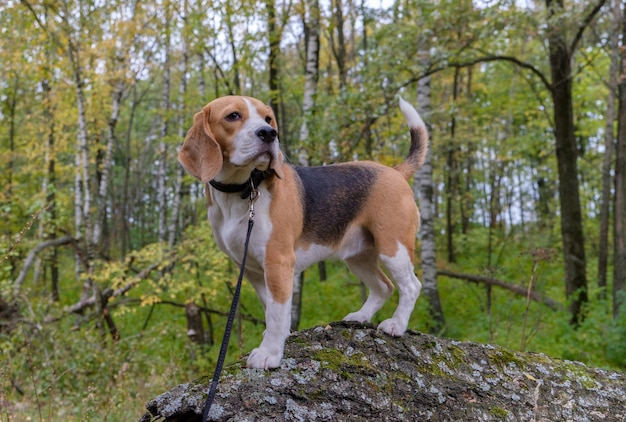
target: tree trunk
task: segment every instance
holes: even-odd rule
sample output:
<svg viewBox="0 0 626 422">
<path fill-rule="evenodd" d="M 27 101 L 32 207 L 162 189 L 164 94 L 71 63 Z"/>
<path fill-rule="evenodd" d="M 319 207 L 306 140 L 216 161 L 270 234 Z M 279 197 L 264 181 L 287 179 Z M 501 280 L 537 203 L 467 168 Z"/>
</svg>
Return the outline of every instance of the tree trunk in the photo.
<svg viewBox="0 0 626 422">
<path fill-rule="evenodd" d="M 312 110 L 314 106 L 319 72 L 320 11 L 318 0 L 309 0 L 306 4 L 308 11 L 308 23 L 305 17 L 304 27 L 306 46 L 305 87 L 303 101 L 303 110 L 302 123 L 300 129 L 300 141 L 301 145 L 306 145 L 309 137 L 309 131 L 308 122 L 311 118 Z M 301 312 L 303 281 L 304 283 L 304 273 L 295 274 L 293 279 L 294 285 L 291 316 L 291 330 L 298 330 Z M 303 147 L 300 156 L 300 164 L 304 165 L 308 165 L 308 159 L 306 156 L 306 148 Z"/>
<path fill-rule="evenodd" d="M 317 93 L 317 86 L 319 75 L 320 26 L 320 9 L 318 0 L 308 0 L 306 4 L 308 12 L 308 16 L 303 23 L 306 43 L 305 52 L 306 57 L 305 72 L 305 83 L 302 110 L 302 123 L 300 129 L 300 140 L 301 144 L 306 145 L 309 137 L 309 123 L 315 103 L 315 97 Z M 305 147 L 302 147 L 299 160 L 301 165 L 309 165 L 308 155 Z"/>
<path fill-rule="evenodd" d="M 549 11 L 548 30 L 549 57 L 552 82 L 552 94 L 559 182 L 559 194 L 561 217 L 561 230 L 565 271 L 566 296 L 570 302 L 571 324 L 578 325 L 582 319 L 583 304 L 588 301 L 585 248 L 580 199 L 577 160 L 578 156 L 575 134 L 572 94 L 572 71 L 571 67 L 572 53 L 569 49 L 564 38 L 563 29 L 559 21 L 563 14 L 563 0 L 545 0 Z"/>
<path fill-rule="evenodd" d="M 103 235 L 107 221 L 107 200 L 110 181 L 112 177 L 113 165 L 113 151 L 116 141 L 116 137 L 115 132 L 119 115 L 122 98 L 126 85 L 121 79 L 115 85 L 112 99 L 111 112 L 107 124 L 107 137 L 104 161 L 102 164 L 102 171 L 99 183 L 96 207 L 97 216 L 94 222 L 93 237 L 93 241 L 96 246 L 100 248 L 100 252 L 106 252 L 103 254 L 108 255 L 103 244 Z"/>
<path fill-rule="evenodd" d="M 626 8 L 623 9 L 622 38 L 620 80 L 618 88 L 618 132 L 616 148 L 614 215 L 614 256 L 613 289 L 613 315 L 617 316 L 624 302 L 624 293 L 626 286 L 626 51 L 624 39 L 626 35 Z"/>
<path fill-rule="evenodd" d="M 501 204 L 501 190 L 502 180 L 504 173 L 504 163 L 496 159 L 491 163 L 489 171 L 489 223 L 490 235 L 493 234 L 498 227 L 498 219 L 501 215 L 502 211 Z"/>
<path fill-rule="evenodd" d="M 453 209 L 453 204 L 458 203 L 458 175 L 457 150 L 455 145 L 456 125 L 456 119 L 453 113 L 451 117 L 450 128 L 450 139 L 447 152 L 446 163 L 447 176 L 446 191 L 446 234 L 447 256 L 448 262 L 452 263 L 456 262 L 454 247 L 454 234 L 456 227 Z M 459 73 L 461 68 L 455 68 L 454 72 L 453 93 L 453 103 L 455 103 L 458 97 Z"/>
<path fill-rule="evenodd" d="M 175 244 L 179 230 L 180 212 L 182 199 L 184 170 L 181 165 L 176 165 L 176 176 L 174 184 L 174 196 L 172 206 L 172 210 L 170 218 L 168 244 L 171 248 Z M 185 100 L 187 93 L 187 79 L 189 55 L 188 52 L 188 44 L 185 34 L 181 40 L 182 58 L 182 69 L 179 90 L 179 94 L 178 135 L 179 139 L 184 139 L 186 131 L 185 118 L 186 113 Z M 187 16 L 188 2 L 185 0 L 182 19 L 183 21 L 183 32 L 185 31 Z"/>
<path fill-rule="evenodd" d="M 84 88 L 84 79 L 80 56 L 80 49 L 70 37 L 68 44 L 68 51 L 73 68 L 78 114 L 77 113 L 78 125 L 76 160 L 77 165 L 76 186 L 78 190 L 76 199 L 77 203 L 75 207 L 77 239 L 83 239 L 84 257 L 76 257 L 75 271 L 77 280 L 80 280 L 80 267 L 79 260 L 83 265 L 87 275 L 84 279 L 82 289 L 81 298 L 87 297 L 96 286 L 93 282 L 93 268 L 94 248 L 91 215 L 91 182 L 89 160 L 90 150 L 88 140 L 86 109 L 87 103 Z"/>
<path fill-rule="evenodd" d="M 432 141 L 423 165 L 416 173 L 414 189 L 417 188 L 419 196 L 421 223 L 420 229 L 423 294 L 428 299 L 430 316 L 432 321 L 431 332 L 440 333 L 445 327 L 445 320 L 439 294 L 438 287 L 436 261 L 436 249 L 434 219 L 433 186 Z M 431 99 L 430 76 L 418 80 L 417 95 L 417 100 L 419 111 L 422 116 L 428 116 L 431 111 Z M 425 69 L 429 68 L 430 56 L 423 40 L 420 40 L 421 47 L 419 54 L 420 65 Z"/>
<path fill-rule="evenodd" d="M 51 69 L 46 62 L 46 76 L 42 82 L 42 90 L 44 94 L 44 115 L 49 123 L 45 154 L 45 164 L 47 172 L 44 178 L 42 189 L 46 197 L 47 210 L 42 213 L 42 218 L 41 225 L 43 232 L 42 238 L 46 240 L 50 240 L 54 241 L 57 237 L 56 186 L 56 176 L 55 165 L 56 161 L 55 140 L 55 123 L 51 92 L 51 88 L 49 78 Z M 58 302 L 60 298 L 59 289 L 59 279 L 58 256 L 57 249 L 53 248 L 51 252 L 48 256 L 48 260 L 50 267 L 50 293 L 52 301 Z"/>
<path fill-rule="evenodd" d="M 9 126 L 8 142 L 9 152 L 5 170 L 6 184 L 6 197 L 1 205 L 13 203 L 13 186 L 14 182 L 13 178 L 15 162 L 14 157 L 16 157 L 15 148 L 16 120 L 16 116 L 17 100 L 19 96 L 19 75 L 15 72 L 13 79 L 13 88 L 8 90 L 11 94 L 11 98 L 6 98 L 6 107 L 4 111 L 8 108 Z M 7 260 L 10 266 L 10 273 L 12 277 L 15 275 L 16 269 L 14 257 L 8 256 Z M 12 233 L 9 225 L 5 225 L 2 235 L 9 239 Z M 1 212 L 3 220 L 11 218 L 3 205 Z"/>
<path fill-rule="evenodd" d="M 616 95 L 618 88 L 617 76 L 620 71 L 619 32 L 621 28 L 622 14 L 620 5 L 622 0 L 611 0 L 611 7 L 613 18 L 611 29 L 609 33 L 609 47 L 610 59 L 607 106 L 605 117 L 604 142 L 604 152 L 602 168 L 602 183 L 600 217 L 597 284 L 602 298 L 606 298 L 609 240 L 609 228 L 612 180 L 611 174 L 614 146 L 614 125 L 616 117 L 615 109 Z"/>
<path fill-rule="evenodd" d="M 13 87 L 7 91 L 11 93 L 11 97 L 6 100 L 8 110 L 9 130 L 8 138 L 9 144 L 9 155 L 6 170 L 6 182 L 7 200 L 9 203 L 12 199 L 13 183 L 15 148 L 16 117 L 17 100 L 19 96 L 19 85 L 20 83 L 19 74 L 15 73 L 13 76 Z"/>
<path fill-rule="evenodd" d="M 234 32 L 235 24 L 232 23 L 231 18 L 236 14 L 233 10 L 233 5 L 227 1 L 226 4 L 226 15 L 225 19 L 227 24 L 227 28 L 229 36 L 229 42 L 231 51 L 232 59 L 233 82 L 234 88 L 230 90 L 229 94 L 233 95 L 236 94 L 240 94 L 242 90 L 240 74 L 240 65 L 238 55 L 238 48 L 236 44 L 236 38 Z"/>
<path fill-rule="evenodd" d="M 196 344 L 206 344 L 206 339 L 202 315 L 201 309 L 193 302 L 185 305 L 186 316 L 187 322 L 187 335 L 192 342 Z"/>
<path fill-rule="evenodd" d="M 343 91 L 347 84 L 346 55 L 347 57 L 344 30 L 344 26 L 343 5 L 342 0 L 331 0 L 332 14 L 332 22 L 330 30 L 330 38 L 332 51 L 337 64 L 339 76 L 339 87 L 340 91 Z"/>
<path fill-rule="evenodd" d="M 86 243 L 91 242 L 91 226 L 90 221 L 91 199 L 91 179 L 89 169 L 89 152 L 86 110 L 86 99 L 84 91 L 84 82 L 80 63 L 78 59 L 78 51 L 75 51 L 70 54 L 76 56 L 74 64 L 75 87 L 76 91 L 78 115 L 77 161 L 80 165 L 76 170 L 80 176 L 81 207 L 80 209 L 82 226 L 78 227 L 79 232 L 84 233 Z"/>
<path fill-rule="evenodd" d="M 80 71 L 80 64 L 72 43 L 70 42 L 68 48 L 68 54 L 73 67 L 77 99 L 78 117 L 78 132 L 77 143 L 75 153 L 75 163 L 74 194 L 75 198 L 74 211 L 75 236 L 78 241 L 82 239 L 86 242 L 88 242 L 86 234 L 90 231 L 86 229 L 87 224 L 84 211 L 89 205 L 89 184 L 84 181 L 85 176 L 88 183 L 89 173 L 83 169 L 83 162 L 88 160 L 88 151 L 86 127 L 85 106 L 85 99 L 83 89 L 83 83 Z M 75 274 L 76 280 L 80 279 L 80 258 L 75 254 Z M 83 291 L 83 295 L 88 294 L 88 290 L 84 286 Z M 87 163 L 84 167 L 88 170 Z"/>
<path fill-rule="evenodd" d="M 326 263 L 325 261 L 321 261 L 319 262 L 318 263 L 318 271 L 319 281 L 326 281 L 327 279 L 327 274 Z"/>
<path fill-rule="evenodd" d="M 124 184 L 122 190 L 122 201 L 119 222 L 120 229 L 118 233 L 120 240 L 121 259 L 124 259 L 128 250 L 133 248 L 130 244 L 130 231 L 127 216 L 131 214 L 130 211 L 131 204 L 129 191 L 130 185 L 130 178 L 132 170 L 131 141 L 135 114 L 139 101 L 137 94 L 137 85 L 134 83 L 132 90 L 132 102 L 129 113 L 129 119 L 124 148 Z"/>
<path fill-rule="evenodd" d="M 168 146 L 166 139 L 169 127 L 170 92 L 170 34 L 169 23 L 170 13 L 168 12 L 166 17 L 165 28 L 166 36 L 164 42 L 163 86 L 161 105 L 161 120 L 160 139 L 158 153 L 157 187 L 158 215 L 158 242 L 165 242 L 167 235 L 167 192 Z"/>
<path fill-rule="evenodd" d="M 291 330 L 295 331 L 298 329 L 301 316 L 302 302 L 302 297 L 304 282 L 304 277 L 305 271 L 298 273 L 294 274 L 293 281 L 292 303 L 291 312 Z"/>
<path fill-rule="evenodd" d="M 268 61 L 269 77 L 270 105 L 276 115 L 278 127 L 283 128 L 283 123 L 280 118 L 280 109 L 279 111 L 280 95 L 279 69 L 280 43 L 282 36 L 282 30 L 279 26 L 277 20 L 278 20 L 275 1 L 273 0 L 265 0 L 266 8 L 268 19 L 269 54 Z"/>
<path fill-rule="evenodd" d="M 465 147 L 466 147 L 465 168 L 462 172 L 464 179 L 464 188 L 461 200 L 461 228 L 464 235 L 468 234 L 470 229 L 470 224 L 471 218 L 474 212 L 474 200 L 471 191 L 473 184 L 473 166 L 475 158 L 474 145 L 472 141 L 467 141 Z M 468 67 L 467 70 L 466 97 L 471 98 L 472 94 L 472 85 L 473 67 Z M 470 137 L 473 130 L 472 123 L 470 119 L 468 130 Z"/>
</svg>

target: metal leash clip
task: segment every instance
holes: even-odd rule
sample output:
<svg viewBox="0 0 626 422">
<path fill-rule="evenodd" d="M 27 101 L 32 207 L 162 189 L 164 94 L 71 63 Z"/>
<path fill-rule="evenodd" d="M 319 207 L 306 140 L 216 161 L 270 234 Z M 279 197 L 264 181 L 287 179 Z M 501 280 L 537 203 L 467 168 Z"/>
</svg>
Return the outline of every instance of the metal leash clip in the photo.
<svg viewBox="0 0 626 422">
<path fill-rule="evenodd" d="M 260 191 L 255 187 L 253 182 L 254 181 L 250 180 L 250 186 L 251 190 L 249 198 L 249 220 L 253 220 L 254 218 L 254 204 L 260 195 Z"/>
</svg>

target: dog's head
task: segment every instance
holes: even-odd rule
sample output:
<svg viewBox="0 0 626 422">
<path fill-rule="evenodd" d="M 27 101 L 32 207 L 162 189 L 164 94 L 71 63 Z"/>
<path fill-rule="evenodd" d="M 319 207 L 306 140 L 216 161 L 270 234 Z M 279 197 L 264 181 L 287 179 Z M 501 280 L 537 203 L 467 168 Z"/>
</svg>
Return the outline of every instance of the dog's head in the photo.
<svg viewBox="0 0 626 422">
<path fill-rule="evenodd" d="M 228 96 L 213 100 L 194 116 L 194 122 L 186 137 L 178 156 L 179 161 L 190 174 L 205 183 L 215 179 L 222 170 L 224 179 L 238 175 L 249 175 L 254 168 L 264 171 L 272 168 L 278 177 L 283 178 L 283 156 L 279 146 L 276 119 L 271 108 L 255 98 L 237 96 Z"/>
</svg>

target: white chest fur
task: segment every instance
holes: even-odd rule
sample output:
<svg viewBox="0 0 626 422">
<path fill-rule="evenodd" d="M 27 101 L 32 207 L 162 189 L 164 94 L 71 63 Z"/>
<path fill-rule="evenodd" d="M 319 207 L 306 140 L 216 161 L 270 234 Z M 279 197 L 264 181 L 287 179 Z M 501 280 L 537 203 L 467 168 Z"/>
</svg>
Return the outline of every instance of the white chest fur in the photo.
<svg viewBox="0 0 626 422">
<path fill-rule="evenodd" d="M 250 212 L 250 201 L 242 198 L 237 194 L 217 192 L 213 189 L 212 194 L 213 203 L 208 209 L 208 216 L 217 245 L 225 253 L 239 266 L 242 262 Z M 272 229 L 272 224 L 269 216 L 270 194 L 266 189 L 260 188 L 260 195 L 254 203 L 254 225 L 249 244 L 247 263 L 246 267 L 257 272 L 263 271 L 266 243 Z"/>
</svg>

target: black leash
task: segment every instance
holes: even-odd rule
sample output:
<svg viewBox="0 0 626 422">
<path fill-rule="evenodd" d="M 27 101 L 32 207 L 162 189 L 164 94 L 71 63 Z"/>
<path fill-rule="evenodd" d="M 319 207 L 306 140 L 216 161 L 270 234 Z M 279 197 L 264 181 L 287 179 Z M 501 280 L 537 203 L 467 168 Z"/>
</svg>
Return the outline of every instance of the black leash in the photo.
<svg viewBox="0 0 626 422">
<path fill-rule="evenodd" d="M 245 267 L 250 237 L 254 222 L 254 202 L 258 197 L 260 193 L 256 188 L 254 181 L 250 178 L 249 213 L 249 218 L 246 239 L 244 245 L 244 249 L 240 271 L 230 310 L 228 317 L 215 371 L 213 377 L 210 389 L 205 404 L 202 417 L 202 422 L 207 422 L 209 412 L 215 397 L 220 375 L 222 371 L 226 355 L 231 332 L 235 316 L 239 301 L 240 293 Z"/>
</svg>

